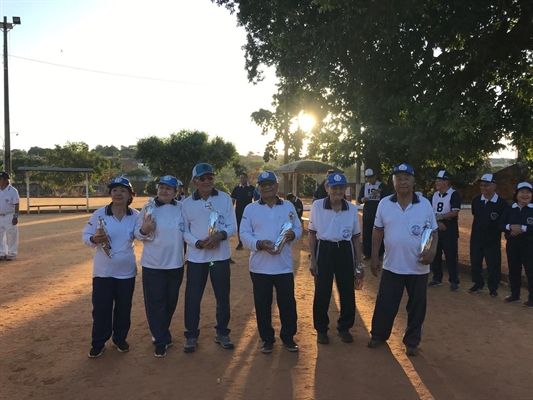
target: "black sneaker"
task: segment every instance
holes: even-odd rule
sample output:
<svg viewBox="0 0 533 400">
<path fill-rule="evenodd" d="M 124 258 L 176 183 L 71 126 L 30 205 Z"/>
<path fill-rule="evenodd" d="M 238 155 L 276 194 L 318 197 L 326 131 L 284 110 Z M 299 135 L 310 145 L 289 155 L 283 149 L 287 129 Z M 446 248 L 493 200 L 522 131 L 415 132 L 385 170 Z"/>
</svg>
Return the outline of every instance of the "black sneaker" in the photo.
<svg viewBox="0 0 533 400">
<path fill-rule="evenodd" d="M 236 250 L 242 250 L 243 248 L 243 244 L 241 243 L 240 242 L 236 248 Z"/>
<path fill-rule="evenodd" d="M 284 344 L 288 351 L 293 352 L 297 352 L 299 351 L 299 347 L 294 340 L 292 340 L 284 343 Z"/>
<path fill-rule="evenodd" d="M 459 289 L 459 285 L 454 283 L 451 283 L 450 286 L 450 291 L 457 291 Z"/>
<path fill-rule="evenodd" d="M 215 343 L 216 343 L 220 344 L 222 348 L 227 349 L 232 349 L 234 348 L 234 344 L 230 339 L 228 335 L 221 335 L 217 334 L 214 339 Z"/>
<path fill-rule="evenodd" d="M 329 338 L 327 334 L 327 332 L 318 332 L 317 335 L 317 342 L 321 344 L 329 344 Z"/>
<path fill-rule="evenodd" d="M 442 285 L 442 281 L 436 280 L 434 279 L 428 283 L 427 286 L 428 287 L 433 287 L 440 286 Z"/>
<path fill-rule="evenodd" d="M 381 345 L 386 342 L 383 340 L 372 338 L 367 344 L 368 347 L 371 348 L 377 348 L 381 346 Z"/>
<path fill-rule="evenodd" d="M 479 285 L 475 284 L 469 289 L 468 288 L 468 292 L 474 294 L 481 292 L 483 288 L 478 286 Z"/>
<path fill-rule="evenodd" d="M 89 358 L 96 358 L 100 357 L 105 349 L 105 346 L 104 348 L 100 348 L 92 347 L 89 352 L 88 355 Z"/>
<path fill-rule="evenodd" d="M 114 347 L 116 347 L 118 352 L 127 352 L 131 349 L 130 348 L 129 344 L 125 341 L 118 343 L 113 343 Z"/>
<path fill-rule="evenodd" d="M 273 342 L 271 341 L 263 341 L 261 347 L 261 352 L 267 354 L 272 353 L 273 349 Z"/>
<path fill-rule="evenodd" d="M 353 337 L 349 331 L 347 330 L 342 330 L 344 331 L 339 331 L 339 335 L 341 338 L 342 342 L 346 343 L 350 343 L 353 342 Z"/>
<path fill-rule="evenodd" d="M 184 352 L 189 353 L 195 352 L 197 345 L 197 338 L 188 338 L 184 346 Z"/>
<path fill-rule="evenodd" d="M 533 306 L 533 300 L 530 299 L 525 302 L 523 304 L 524 307 L 532 308 Z"/>
<path fill-rule="evenodd" d="M 406 346 L 406 355 L 409 356 L 418 356 L 419 354 L 418 348 L 417 346 L 407 345 Z"/>
<path fill-rule="evenodd" d="M 498 297 L 498 292 L 495 290 L 490 290 L 489 295 L 490 293 L 490 297 L 494 297 L 492 298 Z"/>
<path fill-rule="evenodd" d="M 512 295 L 507 296 L 504 300 L 504 302 L 509 303 L 519 302 L 520 300 L 520 298 L 511 294 Z"/>
<path fill-rule="evenodd" d="M 157 345 L 154 352 L 155 357 L 161 358 L 166 356 L 167 345 L 165 344 L 159 344 L 161 345 Z"/>
</svg>

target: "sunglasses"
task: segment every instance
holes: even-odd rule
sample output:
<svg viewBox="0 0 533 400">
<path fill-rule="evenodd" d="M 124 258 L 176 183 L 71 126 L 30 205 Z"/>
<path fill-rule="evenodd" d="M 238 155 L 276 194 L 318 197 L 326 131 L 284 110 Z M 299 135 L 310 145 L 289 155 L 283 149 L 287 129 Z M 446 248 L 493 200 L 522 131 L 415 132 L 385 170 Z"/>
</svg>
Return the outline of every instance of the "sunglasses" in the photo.
<svg viewBox="0 0 533 400">
<path fill-rule="evenodd" d="M 212 181 L 214 180 L 214 175 L 206 174 L 199 177 L 195 177 L 195 179 L 200 180 L 202 182 L 207 181 L 205 180 Z"/>
</svg>

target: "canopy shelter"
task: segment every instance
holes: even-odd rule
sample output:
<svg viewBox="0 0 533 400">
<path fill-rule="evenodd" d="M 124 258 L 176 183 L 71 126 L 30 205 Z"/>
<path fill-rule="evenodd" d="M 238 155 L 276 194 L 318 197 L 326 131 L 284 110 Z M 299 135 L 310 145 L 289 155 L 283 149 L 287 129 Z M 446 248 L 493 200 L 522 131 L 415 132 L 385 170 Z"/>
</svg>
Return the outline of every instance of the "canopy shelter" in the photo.
<svg viewBox="0 0 533 400">
<path fill-rule="evenodd" d="M 86 209 L 89 213 L 89 173 L 95 171 L 91 168 L 61 168 L 39 167 L 20 167 L 16 170 L 24 172 L 27 192 L 27 213 L 30 214 L 30 172 L 34 171 L 37 172 L 45 172 L 56 173 L 60 172 L 73 173 L 85 172 L 86 201 Z"/>
<path fill-rule="evenodd" d="M 318 161 L 312 160 L 301 160 L 293 162 L 280 166 L 273 172 L 285 174 L 288 173 L 293 173 L 293 185 L 292 192 L 297 196 L 297 177 L 299 174 L 316 175 L 317 187 L 319 184 L 318 175 L 322 173 L 326 174 L 328 170 L 333 170 L 336 172 L 342 173 L 343 171 L 336 167 L 332 165 Z"/>
</svg>

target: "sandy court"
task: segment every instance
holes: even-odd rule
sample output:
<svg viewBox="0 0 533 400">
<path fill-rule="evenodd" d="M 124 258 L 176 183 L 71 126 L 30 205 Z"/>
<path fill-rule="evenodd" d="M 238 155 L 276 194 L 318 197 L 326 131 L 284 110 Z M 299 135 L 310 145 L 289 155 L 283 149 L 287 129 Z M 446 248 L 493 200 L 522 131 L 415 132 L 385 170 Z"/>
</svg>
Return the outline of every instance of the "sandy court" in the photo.
<svg viewBox="0 0 533 400">
<path fill-rule="evenodd" d="M 92 250 L 81 243 L 81 231 L 90 216 L 80 213 L 30 215 L 22 214 L 20 218 L 20 249 L 17 261 L 0 263 L 0 399 L 100 399 L 109 398 L 142 399 L 152 398 L 207 399 L 480 399 L 492 398 L 533 399 L 533 312 L 518 303 L 505 305 L 501 299 L 510 292 L 506 286 L 501 286 L 499 299 L 492 299 L 487 293 L 472 295 L 465 290 L 470 286 L 469 276 L 461 275 L 461 289 L 451 293 L 445 285 L 428 291 L 429 303 L 420 356 L 408 359 L 404 354 L 401 339 L 405 323 L 405 300 L 399 312 L 393 334 L 387 345 L 374 350 L 366 348 L 378 281 L 368 273 L 363 291 L 357 292 L 357 313 L 353 344 L 343 344 L 335 334 L 335 323 L 338 313 L 338 298 L 334 294 L 330 307 L 330 345 L 317 345 L 312 322 L 313 282 L 308 270 L 307 242 L 305 237 L 293 247 L 296 276 L 296 294 L 299 317 L 299 331 L 295 338 L 300 345 L 300 353 L 290 353 L 277 342 L 271 355 L 260 354 L 247 260 L 249 254 L 247 250 L 233 252 L 231 308 L 231 336 L 237 348 L 226 351 L 213 342 L 215 304 L 209 282 L 202 305 L 201 333 L 197 352 L 190 354 L 183 353 L 183 297 L 186 281 L 181 288 L 178 306 L 171 329 L 174 345 L 161 360 L 154 357 L 143 304 L 141 277 L 137 278 L 129 340 L 131 352 L 120 354 L 108 343 L 106 352 L 99 359 L 88 359 L 86 355 L 90 347 Z M 467 262 L 467 242 L 463 234 L 461 242 L 461 262 Z M 275 329 L 279 334 L 279 318 L 275 310 L 273 319 Z M 136 251 L 139 259 L 143 244 L 137 244 Z M 147 199 L 138 199 L 141 206 Z M 237 241 L 232 237 L 232 249 Z"/>
</svg>

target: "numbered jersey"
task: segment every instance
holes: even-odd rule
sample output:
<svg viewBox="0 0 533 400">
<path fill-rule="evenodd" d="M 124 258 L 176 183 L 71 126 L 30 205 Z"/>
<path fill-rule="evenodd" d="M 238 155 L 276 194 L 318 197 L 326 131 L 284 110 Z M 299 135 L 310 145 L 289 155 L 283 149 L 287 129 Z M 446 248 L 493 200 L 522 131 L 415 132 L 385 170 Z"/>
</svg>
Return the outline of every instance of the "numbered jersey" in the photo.
<svg viewBox="0 0 533 400">
<path fill-rule="evenodd" d="M 453 189 L 451 187 L 446 193 L 442 194 L 438 191 L 434 193 L 431 199 L 432 206 L 435 214 L 446 214 L 453 210 L 461 210 L 461 201 L 459 193 Z M 445 224 L 447 231 L 439 231 L 439 237 L 443 236 L 450 237 L 458 237 L 458 217 L 440 221 Z"/>
</svg>

